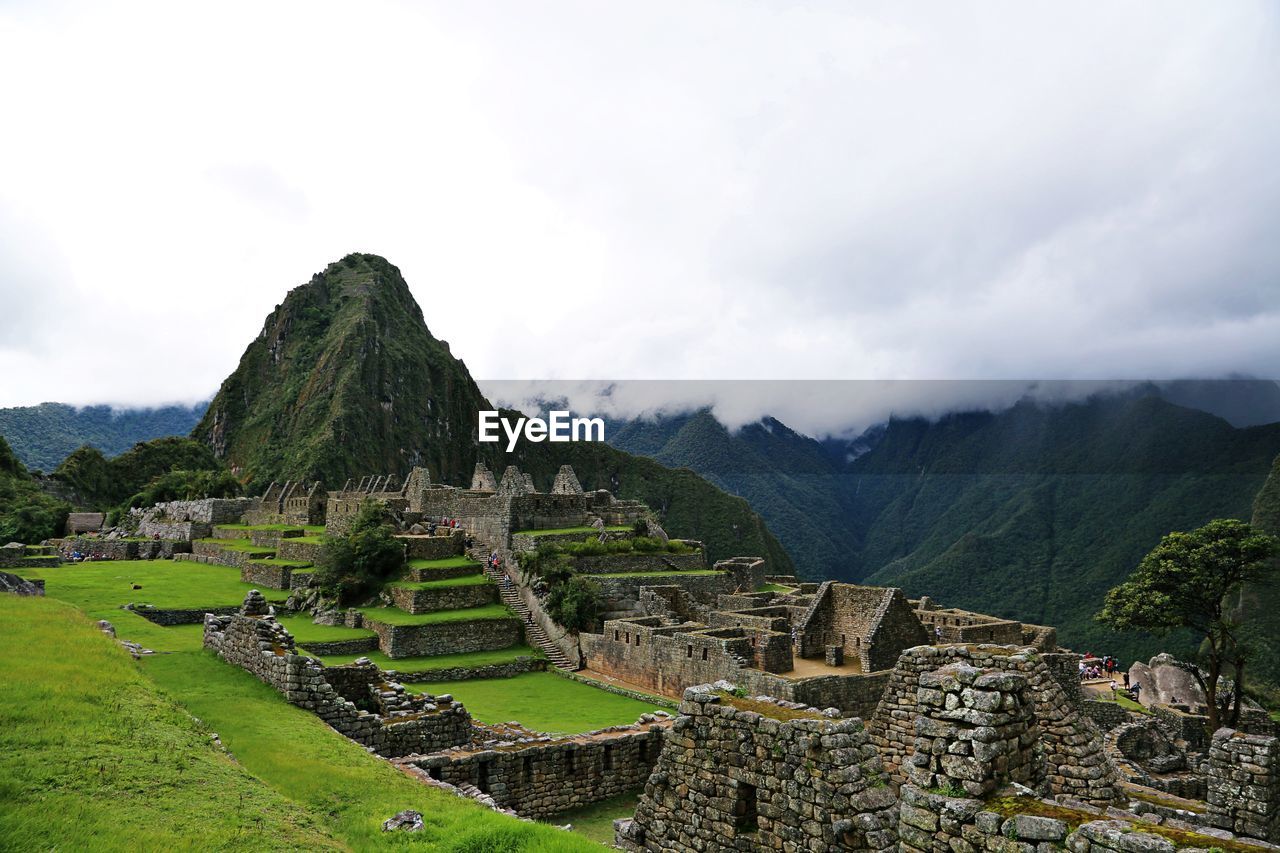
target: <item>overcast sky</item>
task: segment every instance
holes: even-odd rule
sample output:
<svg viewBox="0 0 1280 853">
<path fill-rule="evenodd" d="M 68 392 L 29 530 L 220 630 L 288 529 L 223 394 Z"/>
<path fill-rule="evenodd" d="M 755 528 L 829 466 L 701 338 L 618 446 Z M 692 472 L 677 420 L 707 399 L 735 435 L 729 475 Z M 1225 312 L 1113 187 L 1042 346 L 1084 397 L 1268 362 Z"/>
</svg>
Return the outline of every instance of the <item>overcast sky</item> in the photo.
<svg viewBox="0 0 1280 853">
<path fill-rule="evenodd" d="M 5 102 L 0 154 L 0 406 L 52 401 L 147 404 L 208 398 L 288 289 L 352 250 L 381 253 L 403 270 L 434 332 L 482 379 L 1114 378 L 1275 374 L 1280 355 L 1280 6 L 1269 2 L 1032 3 L 536 2 L 473 3 L 0 3 L 0 70 Z"/>
</svg>

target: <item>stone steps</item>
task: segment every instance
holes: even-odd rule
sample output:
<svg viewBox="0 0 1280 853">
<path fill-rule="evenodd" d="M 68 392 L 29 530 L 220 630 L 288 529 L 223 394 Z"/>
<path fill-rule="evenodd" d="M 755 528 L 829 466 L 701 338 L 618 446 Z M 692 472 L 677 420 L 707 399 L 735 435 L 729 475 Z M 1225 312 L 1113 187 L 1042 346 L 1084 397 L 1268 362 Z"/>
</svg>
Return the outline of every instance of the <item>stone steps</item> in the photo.
<svg viewBox="0 0 1280 853">
<path fill-rule="evenodd" d="M 550 664 L 566 670 L 576 670 L 577 668 L 535 621 L 529 619 L 530 611 L 520 594 L 518 582 L 513 579 L 510 588 L 503 582 L 510 577 L 504 569 L 493 569 L 487 565 L 488 554 L 490 550 L 478 544 L 470 550 L 469 555 L 480 561 L 486 575 L 496 584 L 500 598 L 521 619 L 528 643 L 537 647 L 545 654 Z"/>
</svg>

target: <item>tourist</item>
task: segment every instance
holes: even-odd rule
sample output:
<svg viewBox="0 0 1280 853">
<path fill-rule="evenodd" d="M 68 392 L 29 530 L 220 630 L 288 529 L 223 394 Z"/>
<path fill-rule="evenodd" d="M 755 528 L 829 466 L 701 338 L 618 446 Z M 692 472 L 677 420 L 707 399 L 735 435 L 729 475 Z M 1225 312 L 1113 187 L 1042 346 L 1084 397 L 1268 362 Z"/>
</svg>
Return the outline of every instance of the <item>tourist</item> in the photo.
<svg viewBox="0 0 1280 853">
<path fill-rule="evenodd" d="M 1134 682 L 1132 686 L 1131 691 L 1136 702 L 1140 699 L 1141 688 L 1141 684 L 1138 682 Z"/>
<path fill-rule="evenodd" d="M 1130 676 L 1128 671 L 1124 671 L 1122 675 L 1124 688 L 1127 690 L 1130 686 Z"/>
<path fill-rule="evenodd" d="M 943 640 L 942 631 L 940 625 L 934 624 L 934 631 L 935 641 L 937 644 L 941 644 Z"/>
</svg>

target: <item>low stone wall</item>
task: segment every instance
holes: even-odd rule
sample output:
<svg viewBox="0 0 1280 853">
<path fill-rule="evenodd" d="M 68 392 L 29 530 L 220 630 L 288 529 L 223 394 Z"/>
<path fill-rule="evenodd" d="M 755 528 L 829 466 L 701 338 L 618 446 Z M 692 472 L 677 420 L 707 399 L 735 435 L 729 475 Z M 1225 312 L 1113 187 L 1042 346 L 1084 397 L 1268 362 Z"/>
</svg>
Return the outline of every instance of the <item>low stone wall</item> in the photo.
<svg viewBox="0 0 1280 853">
<path fill-rule="evenodd" d="M 1136 714 L 1123 723 L 1107 731 L 1104 736 L 1104 749 L 1110 760 L 1130 784 L 1139 785 L 1186 799 L 1203 800 L 1206 795 L 1206 777 L 1189 770 L 1187 757 L 1168 736 L 1160 725 L 1151 717 Z"/>
<path fill-rule="evenodd" d="M 1083 700 L 1080 704 L 1081 709 L 1098 727 L 1101 731 L 1106 732 L 1130 721 L 1130 715 L 1128 711 L 1117 703 L 1095 700 Z"/>
<path fill-rule="evenodd" d="M 241 567 L 241 581 L 247 583 L 279 590 L 290 589 L 293 567 L 265 561 L 252 561 L 244 563 Z"/>
<path fill-rule="evenodd" d="M 420 614 L 438 611 L 464 609 L 485 605 L 497 601 L 497 589 L 491 582 L 485 584 L 450 586 L 420 589 L 392 586 L 388 591 L 396 607 L 411 614 Z"/>
<path fill-rule="evenodd" d="M 364 653 L 377 650 L 379 645 L 378 636 L 335 641 L 313 642 L 307 643 L 304 648 L 310 654 L 325 657 Z"/>
<path fill-rule="evenodd" d="M 703 553 L 699 551 L 695 553 L 679 554 L 665 552 L 649 553 L 633 552 L 575 557 L 571 560 L 575 570 L 582 574 L 617 574 L 631 572 L 653 572 L 702 570 L 707 568 Z M 663 583 L 660 579 L 652 583 Z"/>
<path fill-rule="evenodd" d="M 197 556 L 207 558 L 205 562 L 242 569 L 249 565 L 252 561 L 265 559 L 272 556 L 271 549 L 249 551 L 226 547 L 213 542 L 201 541 L 196 541 L 192 543 L 192 553 Z"/>
<path fill-rule="evenodd" d="M 512 535 L 510 549 L 515 552 L 534 551 L 539 545 L 579 543 L 588 538 L 594 540 L 598 538 L 598 533 L 580 531 L 572 533 L 553 534 L 521 533 Z M 607 538 L 612 539 L 629 539 L 635 537 L 631 531 L 607 531 Z"/>
<path fill-rule="evenodd" d="M 316 543 L 299 541 L 295 539 L 282 539 L 275 555 L 280 559 L 312 562 L 316 562 L 319 558 L 322 546 Z"/>
<path fill-rule="evenodd" d="M 845 850 L 888 851 L 897 849 L 896 795 L 883 774 L 879 757 L 859 719 L 832 719 L 788 708 L 774 708 L 762 700 L 740 708 L 705 684 L 686 691 L 679 717 L 672 728 L 631 821 L 620 822 L 615 844 L 629 851 L 700 851 L 751 850 L 819 851 Z"/>
<path fill-rule="evenodd" d="M 523 639 L 522 625 L 517 618 L 506 618 L 436 623 L 421 625 L 392 625 L 374 620 L 365 620 L 364 625 L 378 634 L 380 650 L 390 658 L 399 658 L 505 649 L 520 644 Z"/>
<path fill-rule="evenodd" d="M 471 716 L 449 696 L 409 695 L 401 685 L 391 682 L 374 665 L 326 668 L 320 662 L 297 654 L 290 633 L 271 617 L 266 615 L 266 603 L 256 591 L 251 592 L 238 613 L 227 616 L 210 616 L 205 620 L 204 645 L 228 662 L 241 667 L 284 694 L 291 703 L 315 712 L 331 727 L 386 758 L 430 752 L 469 742 L 472 732 Z"/>
<path fill-rule="evenodd" d="M 154 608 L 143 605 L 134 605 L 126 608 L 156 624 L 166 626 L 202 623 L 205 619 L 206 614 L 214 614 L 220 616 L 230 615 L 238 612 L 239 608 L 234 606 L 195 608 L 189 609 L 162 609 Z"/>
<path fill-rule="evenodd" d="M 531 672 L 546 672 L 549 664 L 545 659 L 528 656 L 521 656 L 510 662 L 470 667 L 455 667 L 443 669 L 411 670 L 388 670 L 388 675 L 402 682 L 447 682 L 483 679 L 508 678 Z"/>
<path fill-rule="evenodd" d="M 1164 704 L 1154 704 L 1149 707 L 1153 715 L 1170 739 L 1186 741 L 1189 749 L 1199 752 L 1208 751 L 1210 743 L 1207 730 L 1207 717 L 1199 715 Z"/>
<path fill-rule="evenodd" d="M 1214 735 L 1209 753 L 1208 818 L 1211 826 L 1273 843 L 1280 843 L 1280 740 L 1274 737 L 1245 734 L 1229 728 L 1221 728 Z"/>
<path fill-rule="evenodd" d="M 663 728 L 657 725 L 633 730 L 584 735 L 570 740 L 531 744 L 518 749 L 486 750 L 475 752 L 449 752 L 412 759 L 411 763 L 427 772 L 431 778 L 458 786 L 469 784 L 491 797 L 499 806 L 512 809 L 524 817 L 540 819 L 636 790 L 646 783 L 662 748 Z"/>
<path fill-rule="evenodd" d="M 423 582 L 449 579 L 474 575 L 482 573 L 482 567 L 478 564 L 439 568 L 409 568 L 407 576 L 408 581 Z"/>
<path fill-rule="evenodd" d="M 406 545 L 406 559 L 419 559 L 436 560 L 463 555 L 464 534 L 462 530 L 458 529 L 447 535 L 402 535 L 395 537 Z"/>
</svg>

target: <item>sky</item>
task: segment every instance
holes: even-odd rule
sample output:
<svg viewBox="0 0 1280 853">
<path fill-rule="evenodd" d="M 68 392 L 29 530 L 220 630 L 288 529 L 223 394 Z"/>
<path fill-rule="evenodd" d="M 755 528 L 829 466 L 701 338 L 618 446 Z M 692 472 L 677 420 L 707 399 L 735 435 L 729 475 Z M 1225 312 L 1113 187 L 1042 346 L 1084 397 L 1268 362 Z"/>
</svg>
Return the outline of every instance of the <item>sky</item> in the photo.
<svg viewBox="0 0 1280 853">
<path fill-rule="evenodd" d="M 0 71 L 6 107 L 0 150 L 0 407 L 49 401 L 143 405 L 208 399 L 289 289 L 353 250 L 381 254 L 402 269 L 432 328 L 481 380 L 731 380 L 866 379 L 1125 379 L 1242 374 L 1274 377 L 1280 358 L 1280 97 L 1280 8 L 1273 3 L 810 2 L 584 3 L 77 3 L 0 0 Z"/>
</svg>

